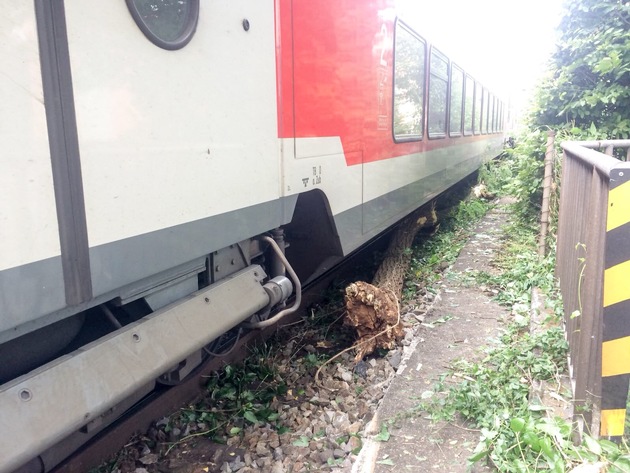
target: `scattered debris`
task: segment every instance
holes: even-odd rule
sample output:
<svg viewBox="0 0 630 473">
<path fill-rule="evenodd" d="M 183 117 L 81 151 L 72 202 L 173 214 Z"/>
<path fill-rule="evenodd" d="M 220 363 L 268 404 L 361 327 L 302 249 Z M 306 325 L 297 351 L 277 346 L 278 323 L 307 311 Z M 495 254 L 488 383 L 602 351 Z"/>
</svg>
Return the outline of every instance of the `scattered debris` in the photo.
<svg viewBox="0 0 630 473">
<path fill-rule="evenodd" d="M 481 183 L 473 187 L 472 191 L 473 195 L 477 198 L 481 198 L 489 200 L 495 199 L 495 195 L 489 192 L 485 184 Z"/>
</svg>

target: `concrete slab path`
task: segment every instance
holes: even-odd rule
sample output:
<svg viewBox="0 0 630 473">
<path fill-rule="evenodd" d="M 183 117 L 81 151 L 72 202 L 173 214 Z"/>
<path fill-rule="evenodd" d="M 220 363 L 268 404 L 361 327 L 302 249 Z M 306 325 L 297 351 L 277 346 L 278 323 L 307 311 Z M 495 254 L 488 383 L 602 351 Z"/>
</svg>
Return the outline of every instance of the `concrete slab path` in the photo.
<svg viewBox="0 0 630 473">
<path fill-rule="evenodd" d="M 500 249 L 506 215 L 504 204 L 500 204 L 489 212 L 478 225 L 451 268 L 447 270 L 438 286 L 439 293 L 412 341 L 404 350 L 401 364 L 368 429 L 372 436 L 366 440 L 352 471 L 359 473 L 419 472 L 454 473 L 493 471 L 482 465 L 477 465 L 471 470 L 467 470 L 467 460 L 479 439 L 479 432 L 462 422 L 435 422 L 427 418 L 427 414 L 413 409 L 425 398 L 440 394 L 432 392 L 436 382 L 457 359 L 472 360 L 481 357 L 483 348 L 489 345 L 491 339 L 499 336 L 510 312 L 492 300 L 493 292 L 475 282 L 471 272 L 497 272 L 491 263 Z M 389 440 L 379 442 L 376 438 L 384 424 L 388 424 Z M 455 379 L 445 381 L 455 383 L 461 380 Z"/>
</svg>

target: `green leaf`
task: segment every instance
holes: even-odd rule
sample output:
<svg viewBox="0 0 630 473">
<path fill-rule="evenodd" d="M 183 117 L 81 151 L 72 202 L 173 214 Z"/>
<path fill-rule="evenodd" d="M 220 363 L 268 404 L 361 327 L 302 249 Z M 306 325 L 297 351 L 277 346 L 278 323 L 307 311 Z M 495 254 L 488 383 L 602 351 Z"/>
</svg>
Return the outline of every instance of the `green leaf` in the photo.
<svg viewBox="0 0 630 473">
<path fill-rule="evenodd" d="M 489 450 L 487 449 L 483 449 L 475 453 L 468 458 L 468 462 L 473 463 L 474 463 L 480 460 L 485 457 L 489 454 Z"/>
<path fill-rule="evenodd" d="M 250 411 L 245 411 L 243 415 L 244 418 L 250 422 L 255 424 L 258 423 L 258 420 L 254 412 Z"/>
<path fill-rule="evenodd" d="M 630 472 L 630 457 L 627 455 L 623 455 L 613 462 L 612 466 L 616 468 L 620 471 L 624 473 L 626 473 Z"/>
<path fill-rule="evenodd" d="M 230 429 L 230 433 L 231 435 L 235 435 L 241 432 L 242 429 L 238 427 L 234 427 Z"/>
<path fill-rule="evenodd" d="M 380 432 L 373 438 L 378 441 L 382 441 L 387 442 L 390 438 L 390 434 L 386 425 L 384 423 L 381 427 Z"/>
<path fill-rule="evenodd" d="M 530 411 L 534 412 L 538 412 L 550 410 L 548 407 L 540 405 L 530 405 L 529 408 Z"/>
<path fill-rule="evenodd" d="M 599 456 L 588 450 L 582 452 L 582 457 L 586 460 L 590 461 L 594 463 L 598 461 L 599 460 Z"/>
<path fill-rule="evenodd" d="M 532 432 L 530 431 L 526 431 L 523 435 L 523 440 L 530 448 L 536 452 L 539 452 L 541 449 L 540 443 L 540 439 Z"/>
<path fill-rule="evenodd" d="M 545 433 L 552 437 L 556 437 L 556 436 L 560 435 L 561 431 L 560 427 L 556 425 L 547 423 L 541 423 L 536 425 L 537 430 L 541 432 Z"/>
<path fill-rule="evenodd" d="M 525 420 L 521 418 L 512 418 L 510 421 L 510 427 L 513 432 L 521 432 L 524 430 L 525 426 Z"/>
<path fill-rule="evenodd" d="M 553 462 L 557 455 L 554 449 L 553 449 L 551 441 L 548 437 L 545 437 L 540 440 L 539 445 L 544 456 L 548 461 Z"/>
<path fill-rule="evenodd" d="M 394 466 L 394 463 L 390 458 L 386 458 L 386 459 L 376 461 L 377 464 L 387 465 L 392 466 Z"/>
<path fill-rule="evenodd" d="M 308 447 L 309 445 L 309 438 L 306 436 L 300 436 L 300 439 L 296 440 L 292 443 L 293 446 L 302 447 Z"/>
<path fill-rule="evenodd" d="M 602 452 L 609 457 L 615 456 L 615 457 L 619 455 L 620 451 L 619 446 L 615 443 L 611 441 L 605 439 L 601 439 L 600 438 L 599 443 L 602 448 Z"/>
<path fill-rule="evenodd" d="M 553 464 L 552 472 L 555 473 L 565 473 L 565 468 L 564 463 L 561 458 L 557 458 L 555 462 Z"/>
<path fill-rule="evenodd" d="M 599 443 L 587 434 L 583 434 L 583 440 L 585 445 L 588 450 L 599 457 L 602 453 L 602 449 Z"/>
<path fill-rule="evenodd" d="M 290 428 L 280 425 L 282 426 L 277 427 L 277 431 L 279 435 L 290 432 Z"/>
</svg>

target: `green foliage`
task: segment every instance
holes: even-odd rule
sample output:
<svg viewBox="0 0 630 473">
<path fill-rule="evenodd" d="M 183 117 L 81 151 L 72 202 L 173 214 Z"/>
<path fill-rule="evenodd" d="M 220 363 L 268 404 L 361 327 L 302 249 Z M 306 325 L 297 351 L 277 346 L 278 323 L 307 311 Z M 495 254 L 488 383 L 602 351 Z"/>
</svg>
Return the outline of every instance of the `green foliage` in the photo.
<svg viewBox="0 0 630 473">
<path fill-rule="evenodd" d="M 486 162 L 480 169 L 478 178 L 479 182 L 485 184 L 489 193 L 496 195 L 506 195 L 508 187 L 507 186 L 514 178 L 514 171 L 512 166 L 508 165 L 510 158 L 509 152 L 506 152 L 496 159 Z"/>
<path fill-rule="evenodd" d="M 207 394 L 203 399 L 171 416 L 164 428 L 166 435 L 176 429 L 187 433 L 168 448 L 166 455 L 176 444 L 197 436 L 204 436 L 220 442 L 228 436 L 239 435 L 247 424 L 267 423 L 277 428 L 279 432 L 284 428 L 278 424 L 279 412 L 271 405 L 276 397 L 284 395 L 288 389 L 274 365 L 274 354 L 267 344 L 253 348 L 250 356 L 240 366 L 226 365 L 223 370 L 210 377 L 206 386 Z"/>
<path fill-rule="evenodd" d="M 515 147 L 506 151 L 504 158 L 499 163 L 499 169 L 494 173 L 503 177 L 498 193 L 510 195 L 516 198 L 515 210 L 518 216 L 529 221 L 539 221 L 543 194 L 544 164 L 548 131 L 539 129 L 532 129 L 524 132 L 518 139 Z M 562 151 L 559 145 L 562 141 L 580 139 L 591 139 L 587 132 L 581 133 L 579 137 L 570 133 L 580 132 L 579 128 L 574 130 L 557 132 L 555 141 L 556 145 L 553 164 L 551 206 L 552 218 L 557 217 L 554 213 L 557 209 L 559 197 L 559 178 L 561 171 L 561 161 Z M 555 221 L 551 223 L 555 225 Z"/>
<path fill-rule="evenodd" d="M 492 204 L 480 199 L 466 199 L 461 202 L 439 217 L 440 221 L 439 231 L 429 238 L 420 236 L 416 241 L 412 249 L 412 258 L 403 293 L 404 298 L 408 299 L 414 295 L 418 287 L 418 280 L 423 285 L 429 285 L 438 279 L 445 264 L 451 264 L 456 258 L 471 232 L 474 224 L 480 220 L 490 208 Z"/>
<path fill-rule="evenodd" d="M 445 392 L 444 396 L 429 396 L 413 410 L 417 414 L 426 410 L 436 419 L 453 419 L 459 415 L 480 430 L 480 441 L 469 459 L 470 464 L 484 460 L 493 465 L 498 471 L 514 473 L 544 471 L 562 473 L 583 462 L 602 462 L 609 472 L 629 471 L 630 455 L 626 445 L 619 446 L 605 440 L 597 441 L 585 435 L 582 445 L 573 445 L 572 425 L 563 419 L 545 417 L 546 407 L 531 404 L 530 389 L 535 382 L 556 380 L 566 369 L 567 345 L 562 327 L 554 325 L 542 332 L 533 335 L 528 332 L 531 289 L 535 286 L 546 292 L 555 315 L 550 316 L 552 322 L 559 319 L 562 309 L 553 278 L 554 254 L 542 260 L 535 254 L 537 227 L 517 213 L 506 231 L 508 238 L 495 264 L 500 270 L 499 275 L 477 274 L 477 280 L 498 289 L 497 300 L 512 307 L 513 320 L 502 336 L 486 349 L 485 357 L 477 362 L 462 361 L 455 363 L 450 371 L 435 388 L 435 392 Z M 447 378 L 460 380 L 454 385 L 445 383 Z"/>
<path fill-rule="evenodd" d="M 570 423 L 558 417 L 552 419 L 536 416 L 536 411 L 531 411 L 523 417 L 513 417 L 502 424 L 502 430 L 481 429 L 482 439 L 469 461 L 475 462 L 489 456 L 499 471 L 518 472 L 550 471 L 554 473 L 564 473 L 567 469 L 585 462 L 601 462 L 609 473 L 618 473 L 627 472 L 630 465 L 630 457 L 625 446 L 621 447 L 606 440 L 596 440 L 585 434 L 581 445 L 574 445 L 572 441 L 572 429 Z M 497 452 L 503 452 L 502 458 L 498 459 Z"/>
<path fill-rule="evenodd" d="M 500 269 L 500 273 L 493 275 L 485 273 L 479 273 L 476 279 L 480 282 L 498 289 L 496 300 L 503 304 L 513 308 L 513 312 L 526 314 L 529 308 L 532 288 L 536 287 L 548 294 L 553 294 L 556 298 L 556 282 L 554 277 L 555 255 L 552 251 L 546 257 L 541 259 L 533 249 L 536 248 L 537 226 L 528 219 L 517 219 L 505 230 L 510 236 L 509 244 L 504 247 L 500 254 L 494 262 L 494 266 Z M 558 302 L 557 309 L 561 308 Z"/>
<path fill-rule="evenodd" d="M 539 86 L 531 121 L 535 127 L 548 126 L 556 128 L 588 130 L 594 123 L 599 132 L 599 138 L 628 138 L 630 134 L 630 117 L 628 113 L 630 106 L 630 2 L 618 0 L 566 0 L 563 20 L 560 25 L 558 47 L 552 59 L 549 75 Z"/>
<path fill-rule="evenodd" d="M 541 413 L 530 408 L 528 399 L 530 386 L 533 380 L 548 380 L 554 378 L 565 369 L 566 345 L 563 332 L 559 327 L 535 336 L 522 333 L 523 323 L 514 323 L 508 331 L 480 362 L 459 362 L 454 367 L 454 374 L 463 381 L 449 390 L 446 398 L 437 400 L 435 405 L 431 407 L 434 417 L 450 419 L 457 413 L 475 424 L 481 430 L 481 439 L 470 461 L 475 462 L 487 456 L 499 471 L 527 471 L 523 466 L 522 460 L 534 470 L 540 466 L 539 461 L 547 461 L 540 457 L 541 438 L 534 430 L 547 420 L 541 419 Z M 570 439 L 570 426 L 567 426 L 566 439 Z"/>
<path fill-rule="evenodd" d="M 207 383 L 209 398 L 203 402 L 212 404 L 212 408 L 209 412 L 223 415 L 229 413 L 228 417 L 224 417 L 224 422 L 232 422 L 237 419 L 241 418 L 250 423 L 268 422 L 273 424 L 279 416 L 276 410 L 271 408 L 270 404 L 277 395 L 284 395 L 287 391 L 287 385 L 281 380 L 273 363 L 273 359 L 267 346 L 253 348 L 251 356 L 247 358 L 242 366 L 235 367 L 228 364 L 218 376 L 213 376 Z"/>
<path fill-rule="evenodd" d="M 299 439 L 294 441 L 292 444 L 293 445 L 299 447 L 308 447 L 309 445 L 309 438 L 306 436 L 302 435 Z"/>
<path fill-rule="evenodd" d="M 505 166 L 510 168 L 512 178 L 504 184 L 504 189 L 507 194 L 516 197 L 521 214 L 528 214 L 533 215 L 537 214 L 542 200 L 542 185 L 544 174 L 544 157 L 546 146 L 547 134 L 538 129 L 520 136 L 516 147 L 508 151 L 508 157 L 505 161 Z"/>
<path fill-rule="evenodd" d="M 374 435 L 374 439 L 378 441 L 385 442 L 389 441 L 391 435 L 390 434 L 387 424 L 382 424 L 381 428 L 379 432 L 375 437 Z"/>
</svg>

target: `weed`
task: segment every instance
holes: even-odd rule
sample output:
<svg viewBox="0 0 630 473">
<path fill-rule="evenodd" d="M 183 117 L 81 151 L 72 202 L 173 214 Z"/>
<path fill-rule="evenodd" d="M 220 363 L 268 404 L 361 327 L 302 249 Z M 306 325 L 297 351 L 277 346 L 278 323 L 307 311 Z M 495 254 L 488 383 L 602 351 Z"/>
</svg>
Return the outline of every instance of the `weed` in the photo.
<svg viewBox="0 0 630 473">
<path fill-rule="evenodd" d="M 391 435 L 388 429 L 388 425 L 385 423 L 381 425 L 381 428 L 378 434 L 374 436 L 374 440 L 380 441 L 381 442 L 385 442 L 389 441 Z"/>
<path fill-rule="evenodd" d="M 512 308 L 512 322 L 495 344 L 487 349 L 484 358 L 479 362 L 458 361 L 438 382 L 432 392 L 444 392 L 443 396 L 429 395 L 405 415 L 418 415 L 428 412 L 433 419 L 452 420 L 459 416 L 480 430 L 480 440 L 469 460 L 471 464 L 486 458 L 499 472 L 531 472 L 538 471 L 565 472 L 569 468 L 585 461 L 605 463 L 608 472 L 630 471 L 630 453 L 625 443 L 620 446 L 604 440 L 597 441 L 586 435 L 582 444 L 575 446 L 572 441 L 572 424 L 559 418 L 551 419 L 543 416 L 547 408 L 530 404 L 529 394 L 531 385 L 536 381 L 557 379 L 566 369 L 567 346 L 563 329 L 556 324 L 543 332 L 533 335 L 528 331 L 531 290 L 536 286 L 548 295 L 553 313 L 551 319 L 559 322 L 562 309 L 553 274 L 555 257 L 553 253 L 541 260 L 536 253 L 536 229 L 529 214 L 516 207 L 511 210 L 512 221 L 506 229 L 507 237 L 495 263 L 499 274 L 473 273 L 466 276 L 496 289 L 496 300 Z M 458 384 L 446 386 L 446 379 L 459 379 Z"/>
<path fill-rule="evenodd" d="M 403 292 L 403 299 L 408 300 L 414 296 L 418 289 L 418 281 L 422 281 L 421 286 L 429 286 L 437 281 L 441 276 L 441 270 L 454 262 L 470 234 L 474 225 L 485 215 L 492 205 L 486 201 L 469 199 L 461 202 L 441 217 L 439 231 L 429 238 L 421 235 L 417 238 L 412 250 L 412 257 Z"/>
<path fill-rule="evenodd" d="M 303 358 L 303 363 L 305 367 L 312 368 L 316 368 L 320 366 L 328 357 L 322 354 L 308 353 Z"/>
</svg>

